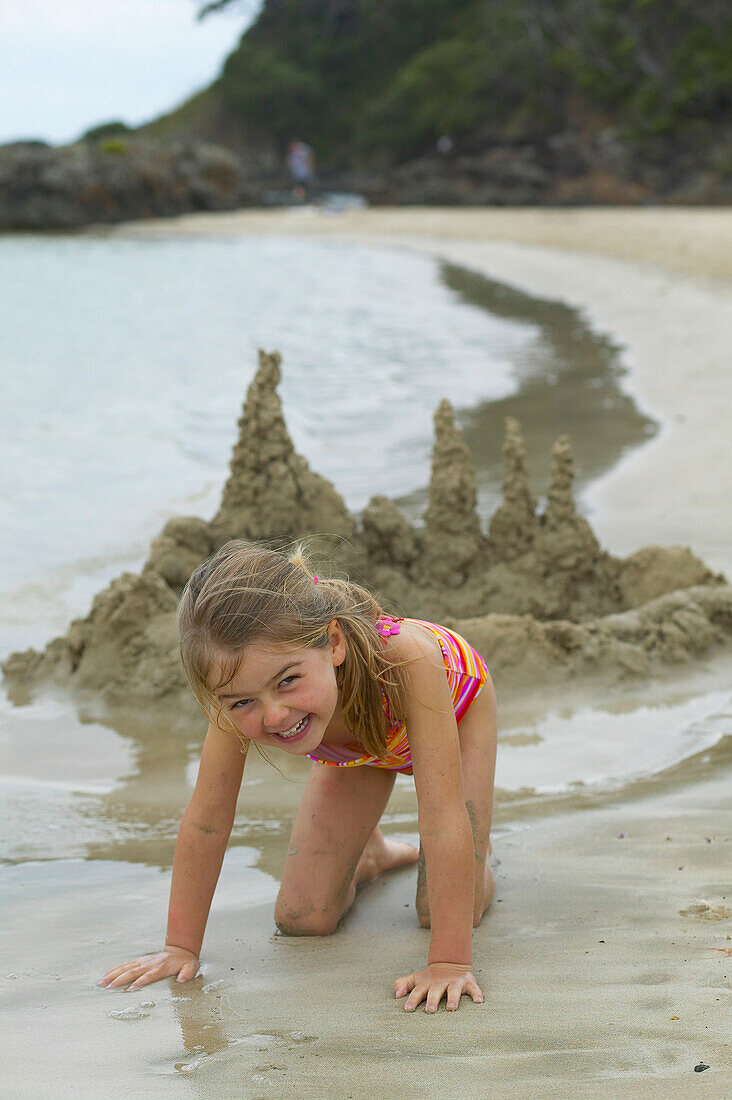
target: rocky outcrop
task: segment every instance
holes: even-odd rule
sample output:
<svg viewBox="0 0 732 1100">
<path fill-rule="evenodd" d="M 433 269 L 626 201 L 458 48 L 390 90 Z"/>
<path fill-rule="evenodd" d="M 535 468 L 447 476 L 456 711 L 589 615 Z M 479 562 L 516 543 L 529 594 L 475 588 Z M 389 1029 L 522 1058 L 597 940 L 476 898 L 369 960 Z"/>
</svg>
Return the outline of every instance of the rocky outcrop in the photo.
<svg viewBox="0 0 732 1100">
<path fill-rule="evenodd" d="M 328 173 L 327 183 L 333 190 L 356 191 L 374 205 L 463 206 L 516 206 L 637 205 L 651 202 L 730 205 L 732 186 L 724 161 L 729 156 L 730 134 L 720 131 L 718 145 L 705 150 L 674 140 L 637 143 L 633 147 L 623 140 L 617 126 L 582 131 L 564 128 L 541 138 L 535 135 L 522 139 L 494 132 L 489 140 L 455 141 L 448 152 L 430 151 L 385 168 Z M 650 146 L 654 146 L 654 156 L 648 156 Z"/>
<path fill-rule="evenodd" d="M 218 110 L 215 116 L 175 123 L 162 119 L 135 132 L 53 148 L 40 141 L 17 142 L 0 146 L 0 230 L 68 229 L 85 225 L 256 206 L 280 205 L 291 202 L 289 175 L 272 138 L 255 135 L 234 115 Z M 724 165 L 726 145 L 711 152 L 703 164 L 689 151 L 663 166 L 648 166 L 641 154 L 633 155 L 610 129 L 588 141 L 569 131 L 557 133 L 542 141 L 494 139 L 484 148 L 455 150 L 445 156 L 434 152 L 395 165 L 354 171 L 322 167 L 311 201 L 320 202 L 329 194 L 352 193 L 371 205 L 482 206 L 489 205 L 629 205 L 661 201 L 667 203 L 728 205 L 732 200 L 732 186 Z"/>
<path fill-rule="evenodd" d="M 187 212 L 231 209 L 262 203 L 262 191 L 249 182 L 238 156 L 222 147 L 202 142 L 157 143 L 119 136 L 96 142 L 86 142 L 55 148 L 32 142 L 0 146 L 0 230 L 23 230 L 76 227 L 93 223 L 113 223 L 133 219 L 176 215 Z"/>
</svg>

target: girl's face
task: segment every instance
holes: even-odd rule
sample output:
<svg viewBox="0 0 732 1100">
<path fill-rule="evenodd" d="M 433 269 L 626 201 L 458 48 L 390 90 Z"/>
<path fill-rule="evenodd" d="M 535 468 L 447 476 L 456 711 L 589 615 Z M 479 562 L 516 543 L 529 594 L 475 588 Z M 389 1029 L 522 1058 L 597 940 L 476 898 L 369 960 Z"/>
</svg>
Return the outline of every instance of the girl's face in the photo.
<svg viewBox="0 0 732 1100">
<path fill-rule="evenodd" d="M 333 619 L 328 628 L 329 644 L 322 648 L 295 649 L 290 647 L 253 643 L 245 648 L 240 665 L 232 681 L 220 689 L 218 696 L 226 713 L 245 737 L 265 745 L 273 745 L 295 755 L 303 755 L 314 750 L 321 742 L 338 703 L 338 692 L 334 670 L 345 660 L 345 642 L 338 621 Z"/>
</svg>

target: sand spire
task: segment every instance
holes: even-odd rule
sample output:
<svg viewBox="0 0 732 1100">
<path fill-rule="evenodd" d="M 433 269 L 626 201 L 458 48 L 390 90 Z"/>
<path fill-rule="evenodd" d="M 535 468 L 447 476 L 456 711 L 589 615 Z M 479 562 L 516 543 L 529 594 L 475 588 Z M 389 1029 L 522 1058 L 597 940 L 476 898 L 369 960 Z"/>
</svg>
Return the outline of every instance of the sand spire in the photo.
<svg viewBox="0 0 732 1100">
<path fill-rule="evenodd" d="M 491 518 L 489 530 L 489 539 L 494 556 L 500 560 L 509 560 L 519 556 L 530 548 L 537 526 L 535 511 L 535 502 L 531 494 L 526 466 L 526 449 L 519 422 L 511 416 L 505 418 L 503 501 Z"/>
<path fill-rule="evenodd" d="M 570 439 L 567 435 L 561 435 L 553 446 L 550 482 L 547 494 L 547 506 L 541 518 L 541 531 L 536 541 L 535 548 L 542 559 L 551 558 L 552 570 L 573 570 L 579 576 L 596 565 L 601 553 L 599 544 L 586 520 L 577 514 L 572 491 L 575 468 Z"/>
<path fill-rule="evenodd" d="M 686 549 L 650 547 L 623 561 L 602 552 L 587 522 L 576 511 L 572 493 L 574 465 L 568 437 L 556 440 L 545 513 L 536 517 L 525 466 L 525 448 L 517 420 L 506 421 L 504 498 L 491 523 L 491 543 L 482 538 L 476 513 L 476 480 L 468 452 L 447 400 L 436 410 L 432 476 L 424 531 L 414 529 L 393 502 L 379 495 L 365 508 L 360 536 L 338 544 L 336 567 L 354 577 L 365 568 L 383 606 L 434 621 L 458 620 L 458 630 L 485 655 L 498 675 L 535 680 L 545 675 L 568 676 L 592 668 L 646 674 L 653 660 L 677 661 L 728 641 L 732 627 L 732 589 Z M 290 442 L 277 395 L 280 356 L 260 354 L 260 367 L 247 395 L 221 508 L 212 525 L 194 517 L 171 518 L 155 541 L 141 575 L 124 573 L 98 594 L 86 619 L 73 620 L 65 636 L 51 640 L 43 652 L 32 649 L 10 655 L 1 665 L 13 702 L 24 703 L 45 681 L 83 690 L 84 699 L 147 714 L 154 705 L 174 703 L 174 714 L 199 729 L 201 715 L 186 684 L 178 650 L 176 607 L 179 593 L 192 568 L 219 543 L 232 536 L 288 538 L 324 531 L 348 536 L 354 524 L 332 484 L 312 472 Z"/>
<path fill-rule="evenodd" d="M 443 398 L 434 415 L 435 437 L 432 455 L 432 470 L 429 491 L 429 503 L 425 515 L 423 573 L 427 583 L 457 587 L 464 583 L 471 566 L 477 561 L 483 547 L 476 506 L 476 477 L 470 454 L 461 432 L 454 422 L 453 410 L 449 402 Z"/>
<path fill-rule="evenodd" d="M 418 536 L 396 504 L 384 495 L 375 495 L 369 502 L 361 515 L 362 527 L 362 538 L 371 564 L 384 564 L 407 568 L 414 562 L 419 550 Z"/>
<path fill-rule="evenodd" d="M 551 528 L 556 527 L 576 516 L 575 504 L 572 492 L 575 468 L 569 435 L 562 435 L 556 440 L 552 450 L 552 463 L 549 487 L 547 493 L 547 505 L 544 515 L 544 521 Z"/>
<path fill-rule="evenodd" d="M 258 370 L 249 387 L 239 423 L 239 437 L 233 449 L 229 477 L 224 487 L 220 507 L 211 524 L 217 542 L 229 538 L 295 538 L 314 533 L 332 534 L 348 538 L 354 530 L 354 521 L 331 483 L 311 470 L 304 458 L 296 453 L 287 429 L 276 388 L 280 380 L 280 355 L 276 352 L 268 354 L 260 350 Z"/>
</svg>

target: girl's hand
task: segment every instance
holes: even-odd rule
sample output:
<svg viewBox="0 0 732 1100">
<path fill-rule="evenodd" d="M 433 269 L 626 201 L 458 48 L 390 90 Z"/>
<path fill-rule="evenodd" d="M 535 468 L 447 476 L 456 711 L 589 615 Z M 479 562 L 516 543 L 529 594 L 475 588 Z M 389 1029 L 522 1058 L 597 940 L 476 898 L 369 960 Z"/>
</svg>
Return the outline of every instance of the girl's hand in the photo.
<svg viewBox="0 0 732 1100">
<path fill-rule="evenodd" d="M 186 949 L 166 944 L 161 952 L 142 956 L 132 961 L 124 963 L 108 971 L 97 984 L 104 986 L 109 989 L 116 989 L 130 984 L 128 990 L 134 990 L 150 983 L 176 974 L 180 983 L 195 978 L 199 965 L 199 957 Z"/>
<path fill-rule="evenodd" d="M 400 998 L 410 993 L 404 1007 L 405 1011 L 413 1011 L 426 997 L 425 1012 L 436 1012 L 443 996 L 447 997 L 446 1010 L 451 1011 L 458 1009 L 462 993 L 471 997 L 475 1003 L 483 1003 L 483 996 L 470 966 L 446 962 L 429 964 L 426 969 L 399 979 L 395 983 L 395 997 Z"/>
</svg>

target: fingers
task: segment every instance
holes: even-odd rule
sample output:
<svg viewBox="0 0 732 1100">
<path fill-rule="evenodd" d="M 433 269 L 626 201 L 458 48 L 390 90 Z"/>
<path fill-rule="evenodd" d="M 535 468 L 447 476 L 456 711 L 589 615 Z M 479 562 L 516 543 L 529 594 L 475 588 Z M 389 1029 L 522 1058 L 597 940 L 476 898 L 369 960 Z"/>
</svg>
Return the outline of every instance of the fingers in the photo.
<svg viewBox="0 0 732 1100">
<path fill-rule="evenodd" d="M 409 975 L 409 976 L 399 979 L 395 982 L 395 997 L 400 998 L 407 995 L 414 987 L 416 983 L 416 979 L 414 975 Z"/>
<path fill-rule="evenodd" d="M 404 1006 L 405 1011 L 413 1011 L 423 1000 L 430 990 L 430 985 L 425 982 L 415 985 Z M 441 989 L 440 997 L 437 1001 L 438 1005 L 443 992 Z M 424 1011 L 428 1011 L 427 1006 Z M 429 1011 L 435 1011 L 436 1008 Z"/>
<path fill-rule="evenodd" d="M 135 989 L 166 976 L 163 967 L 163 960 L 155 956 L 141 957 L 141 958 L 121 964 L 106 973 L 98 983 L 108 989 L 117 989 L 130 985 L 130 989 Z"/>
<path fill-rule="evenodd" d="M 434 986 L 429 989 L 424 1010 L 427 1013 L 432 1013 L 437 1012 L 440 1002 L 445 992 L 444 988 L 438 987 L 436 990 Z"/>
<path fill-rule="evenodd" d="M 483 1003 L 484 998 L 481 990 L 477 983 L 470 981 L 465 984 L 463 988 L 463 992 L 471 996 L 475 1004 L 476 1003 Z"/>
<path fill-rule="evenodd" d="M 131 963 L 125 963 L 106 972 L 99 980 L 97 984 L 102 985 L 106 985 L 114 979 L 122 971 L 132 965 Z"/>
<path fill-rule="evenodd" d="M 129 991 L 133 991 L 144 986 L 167 976 L 171 972 L 163 968 L 160 964 L 148 970 L 138 977 L 129 987 Z"/>
<path fill-rule="evenodd" d="M 144 956 L 122 964 L 110 970 L 99 980 L 98 985 L 111 989 L 119 989 L 123 987 L 129 987 L 128 991 L 132 991 L 163 978 L 177 974 L 179 983 L 194 979 L 199 969 L 199 959 L 186 950 L 184 959 L 179 952 L 166 951 L 161 953 Z"/>
<path fill-rule="evenodd" d="M 159 967 L 141 966 L 137 965 L 129 968 L 107 985 L 107 989 L 114 989 L 129 985 L 132 990 L 157 979 L 163 975 L 159 973 Z"/>
<path fill-rule="evenodd" d="M 119 965 L 106 973 L 99 981 L 98 984 L 110 988 L 118 988 L 122 985 L 127 984 L 127 981 L 132 981 L 137 972 L 137 961 L 131 961 Z"/>
<path fill-rule="evenodd" d="M 435 980 L 433 976 L 430 980 L 418 981 L 417 976 L 411 975 L 395 981 L 395 998 L 407 997 L 404 1006 L 404 1011 L 413 1011 L 425 1000 L 424 1012 L 436 1013 L 443 997 L 446 997 L 446 1007 L 448 1011 L 456 1011 L 460 1004 L 460 999 L 463 994 L 471 997 L 475 1003 L 482 1003 L 484 998 L 482 992 L 476 982 L 471 979 Z"/>
<path fill-rule="evenodd" d="M 110 982 L 106 983 L 106 989 L 117 989 L 126 986 L 130 983 L 135 980 L 139 972 L 135 969 L 130 969 L 124 971 Z"/>
<path fill-rule="evenodd" d="M 179 973 L 177 979 L 178 982 L 183 982 L 194 979 L 198 971 L 199 964 L 197 963 L 191 963 L 184 966 Z"/>
</svg>

